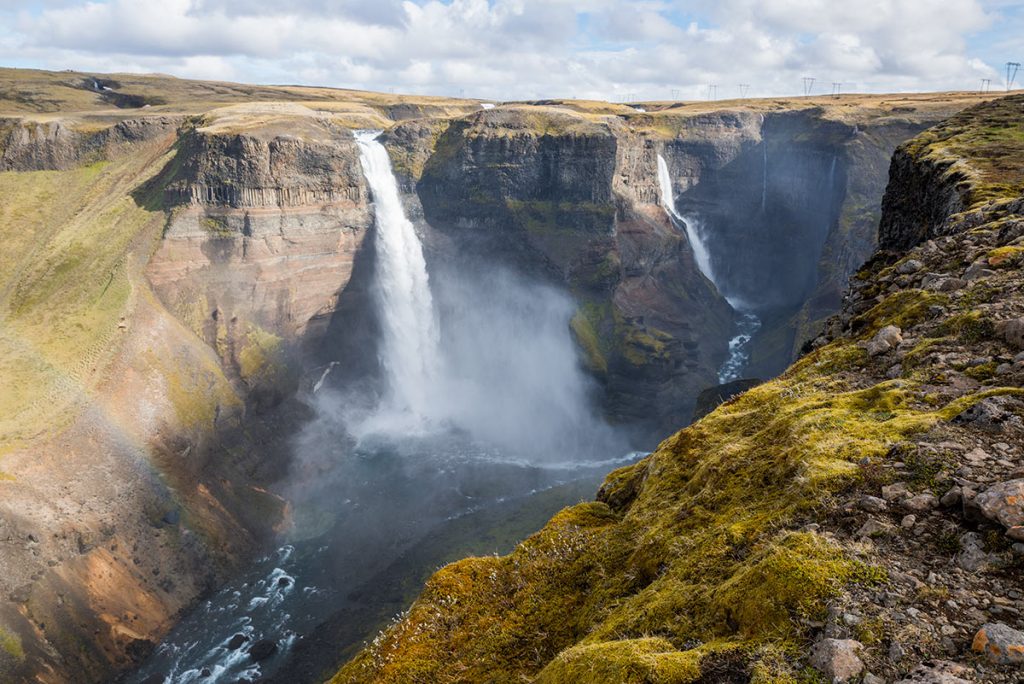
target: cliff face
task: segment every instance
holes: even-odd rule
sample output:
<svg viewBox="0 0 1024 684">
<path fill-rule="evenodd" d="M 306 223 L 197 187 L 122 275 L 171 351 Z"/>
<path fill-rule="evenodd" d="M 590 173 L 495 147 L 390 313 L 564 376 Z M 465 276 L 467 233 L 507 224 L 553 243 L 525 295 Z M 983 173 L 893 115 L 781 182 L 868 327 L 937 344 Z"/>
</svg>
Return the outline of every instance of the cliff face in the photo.
<svg viewBox="0 0 1024 684">
<path fill-rule="evenodd" d="M 162 199 L 170 214 L 161 244 L 147 268 L 149 280 L 166 305 L 218 354 L 224 367 L 254 390 L 272 395 L 283 390 L 281 375 L 295 353 L 309 355 L 322 341 L 352 274 L 355 258 L 372 223 L 368 197 L 352 132 L 301 107 L 290 107 L 287 128 L 261 122 L 239 130 L 221 121 L 227 116 L 215 112 L 180 138 L 178 154 Z"/>
<path fill-rule="evenodd" d="M 848 276 L 871 254 L 889 157 L 896 145 L 945 115 L 945 111 L 894 105 L 880 110 L 845 112 L 819 106 L 797 110 L 745 109 L 693 112 L 671 107 L 649 113 L 596 109 L 568 103 L 541 103 L 530 106 L 502 106 L 441 126 L 411 122 L 391 129 L 386 138 L 408 194 L 411 214 L 422 215 L 421 231 L 445 236 L 435 247 L 440 259 L 453 250 L 514 265 L 518 269 L 565 285 L 580 305 L 572 326 L 590 370 L 602 381 L 606 414 L 621 423 L 642 424 L 656 435 L 689 420 L 697 393 L 716 383 L 737 314 L 723 300 L 723 293 L 763 317 L 763 329 L 754 339 L 748 375 L 767 377 L 779 372 L 838 306 Z M 668 221 L 658 184 L 656 155 L 666 157 L 678 210 L 697 226 L 712 256 L 713 273 L 721 293 L 699 272 L 685 235 Z"/>
<path fill-rule="evenodd" d="M 1020 266 L 1024 253 L 1024 170 L 1019 165 L 1024 118 L 1024 98 L 1013 97 L 966 111 L 937 133 L 928 132 L 902 148 L 893 161 L 881 250 L 855 278 L 840 314 L 831 319 L 811 351 L 777 379 L 750 390 L 670 438 L 644 461 L 609 474 L 595 502 L 569 507 L 507 557 L 469 558 L 436 572 L 413 607 L 338 673 L 336 682 L 524 680 L 547 682 L 803 681 L 813 676 L 846 681 L 864 674 L 908 681 L 1011 681 L 1015 667 L 1006 655 L 1023 641 L 1019 590 L 1021 546 L 1019 489 L 1024 440 L 1024 307 Z M 897 189 L 941 186 L 967 178 L 964 205 L 936 209 L 911 198 L 896 202 Z M 936 176 L 936 165 L 952 160 L 955 175 Z"/>
<path fill-rule="evenodd" d="M 509 264 L 521 271 L 559 283 L 573 294 L 579 307 L 571 325 L 590 369 L 603 383 L 607 412 L 621 423 L 644 423 L 658 431 L 688 418 L 696 391 L 715 382 L 714 371 L 723 359 L 730 322 L 729 307 L 698 272 L 681 233 L 671 226 L 657 199 L 654 145 L 617 122 L 593 121 L 558 110 L 523 111 L 501 107 L 452 124 L 438 139 L 415 188 L 427 223 L 471 257 Z"/>
</svg>

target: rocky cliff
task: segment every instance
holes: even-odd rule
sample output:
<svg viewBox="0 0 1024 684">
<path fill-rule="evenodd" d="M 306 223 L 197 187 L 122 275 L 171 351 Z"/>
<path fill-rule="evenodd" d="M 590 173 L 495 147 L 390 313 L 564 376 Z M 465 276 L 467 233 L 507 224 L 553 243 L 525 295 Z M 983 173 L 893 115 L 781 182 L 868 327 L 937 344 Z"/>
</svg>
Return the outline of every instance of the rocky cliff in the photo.
<svg viewBox="0 0 1024 684">
<path fill-rule="evenodd" d="M 1024 643 L 1020 581 L 1024 516 L 1020 498 L 1024 436 L 1024 307 L 1020 266 L 1024 248 L 1024 168 L 1019 167 L 1024 128 L 1024 98 L 1018 96 L 975 107 L 900 148 L 893 161 L 882 226 L 882 248 L 855 277 L 841 309 L 800 360 L 777 379 L 753 388 L 666 440 L 647 460 L 609 474 L 595 501 L 567 508 L 508 556 L 465 559 L 436 572 L 412 607 L 336 675 L 335 682 L 390 681 L 686 682 L 699 681 L 1014 681 Z"/>
</svg>

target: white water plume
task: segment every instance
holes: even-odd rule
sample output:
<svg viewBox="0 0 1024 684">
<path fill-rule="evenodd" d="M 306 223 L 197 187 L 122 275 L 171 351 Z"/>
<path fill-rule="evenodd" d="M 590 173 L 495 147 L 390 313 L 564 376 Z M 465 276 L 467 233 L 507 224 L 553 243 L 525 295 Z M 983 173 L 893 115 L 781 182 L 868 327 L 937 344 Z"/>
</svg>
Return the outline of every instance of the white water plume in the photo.
<svg viewBox="0 0 1024 684">
<path fill-rule="evenodd" d="M 405 215 L 396 181 L 387 151 L 376 139 L 380 132 L 361 131 L 356 133 L 362 167 L 372 193 L 375 215 L 377 263 L 375 288 L 382 332 L 380 359 L 386 374 L 387 386 L 385 397 L 386 408 L 419 422 L 427 418 L 430 408 L 432 386 L 436 383 L 439 371 L 438 328 L 422 246 L 413 226 Z"/>
</svg>

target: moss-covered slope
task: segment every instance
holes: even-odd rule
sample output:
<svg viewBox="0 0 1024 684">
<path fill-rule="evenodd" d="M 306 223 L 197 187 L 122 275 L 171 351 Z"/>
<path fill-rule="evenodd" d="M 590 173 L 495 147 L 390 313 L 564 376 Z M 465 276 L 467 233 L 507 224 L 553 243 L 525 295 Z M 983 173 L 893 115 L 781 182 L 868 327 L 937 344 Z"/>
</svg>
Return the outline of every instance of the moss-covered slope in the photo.
<svg viewBox="0 0 1024 684">
<path fill-rule="evenodd" d="M 940 508 L 931 491 L 982 486 L 1010 473 L 1012 457 L 981 471 L 971 467 L 971 448 L 1004 449 L 1020 462 L 1023 361 L 1010 338 L 996 333 L 1023 310 L 1021 273 L 1003 258 L 1024 239 L 1024 221 L 1019 203 L 948 219 L 948 237 L 874 261 L 860 276 L 845 308 L 807 355 L 776 380 L 750 390 L 664 442 L 648 459 L 609 475 L 595 502 L 569 507 L 507 557 L 468 558 L 438 571 L 413 606 L 338 673 L 334 682 L 688 682 L 701 680 L 803 681 L 822 676 L 807 669 L 809 646 L 823 636 L 853 636 L 863 641 L 862 657 L 874 671 L 892 677 L 935 655 L 965 657 L 973 621 L 993 614 L 956 612 L 934 596 L 1006 590 L 1016 577 L 1009 545 L 994 538 L 976 546 L 990 561 L 985 574 L 964 575 L 962 525 L 972 524 L 960 508 Z M 1006 101 L 961 116 L 965 134 L 988 125 L 993 117 L 1024 130 L 1024 113 L 1003 120 Z M 891 511 L 879 487 L 897 483 L 909 493 L 905 500 L 893 494 Z M 971 144 L 958 148 L 964 164 L 975 162 Z M 1002 411 L 998 424 L 978 419 Z M 926 136 L 911 145 L 931 146 Z M 918 619 L 906 625 L 909 608 Z"/>
</svg>

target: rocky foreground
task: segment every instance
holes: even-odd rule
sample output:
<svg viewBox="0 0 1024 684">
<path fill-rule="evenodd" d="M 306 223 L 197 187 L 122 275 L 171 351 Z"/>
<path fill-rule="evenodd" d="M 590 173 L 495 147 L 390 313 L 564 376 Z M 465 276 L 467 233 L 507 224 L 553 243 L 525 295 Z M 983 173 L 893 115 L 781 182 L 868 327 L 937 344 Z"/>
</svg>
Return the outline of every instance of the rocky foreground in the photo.
<svg viewBox="0 0 1024 684">
<path fill-rule="evenodd" d="M 469 558 L 437 571 L 415 604 L 338 673 L 334 682 L 721 682 L 726 681 L 1017 682 L 1024 666 L 1024 146 L 1024 97 L 1016 96 L 971 109 L 901 147 L 894 158 L 876 255 L 855 277 L 841 309 L 798 362 L 777 379 L 750 390 L 668 439 L 646 460 L 610 474 L 595 501 L 565 509 L 507 557 Z"/>
</svg>

